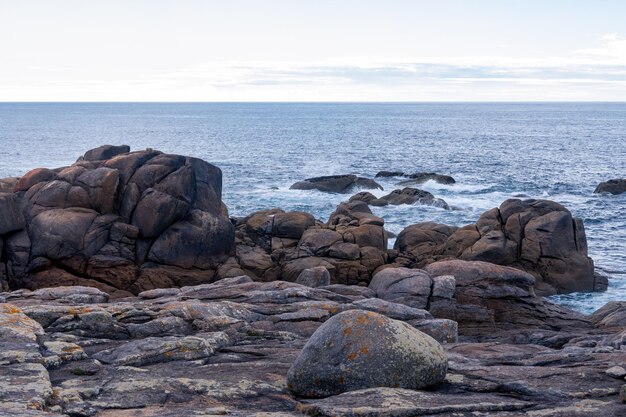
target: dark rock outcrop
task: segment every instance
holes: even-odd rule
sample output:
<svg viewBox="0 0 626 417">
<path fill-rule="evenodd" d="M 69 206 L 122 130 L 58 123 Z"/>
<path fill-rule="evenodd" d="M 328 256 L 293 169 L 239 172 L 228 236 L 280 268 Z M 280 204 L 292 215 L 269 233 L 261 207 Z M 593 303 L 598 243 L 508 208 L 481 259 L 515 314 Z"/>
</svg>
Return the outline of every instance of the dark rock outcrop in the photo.
<svg viewBox="0 0 626 417">
<path fill-rule="evenodd" d="M 55 170 L 40 168 L 25 174 L 15 184 L 15 193 L 0 194 L 0 235 L 5 235 L 4 241 L 6 256 L 6 281 L 14 288 L 26 287 L 31 289 L 70 284 L 91 285 L 120 296 L 152 288 L 212 281 L 215 272 L 234 250 L 234 229 L 228 218 L 227 210 L 221 200 L 221 171 L 216 167 L 196 158 L 166 154 L 151 150 L 129 152 L 128 146 L 104 146 L 87 152 L 72 166 Z M 180 279 L 194 275 L 192 279 Z"/>
<path fill-rule="evenodd" d="M 304 270 L 317 267 L 324 267 L 329 271 L 332 284 L 368 284 L 375 270 L 387 262 L 387 238 L 382 219 L 373 215 L 367 204 L 360 202 L 352 202 L 339 205 L 326 224 L 318 223 L 308 214 L 296 212 L 286 213 L 279 209 L 260 211 L 243 218 L 235 219 L 237 248 L 236 261 L 242 271 L 262 281 L 270 281 L 278 279 L 294 282 Z M 286 221 L 290 224 L 289 233 L 284 233 Z"/>
<path fill-rule="evenodd" d="M 431 180 L 436 182 L 440 184 L 448 185 L 456 183 L 455 179 L 451 176 L 433 173 L 428 173 L 423 172 L 406 175 L 410 178 L 409 180 L 400 182 L 399 185 L 423 184 L 425 182 Z"/>
<path fill-rule="evenodd" d="M 444 351 L 434 339 L 401 321 L 393 320 L 377 313 L 351 310 L 339 314 L 329 319 L 312 335 L 291 367 L 287 375 L 288 388 L 299 397 L 310 398 L 321 398 L 361 389 L 380 387 L 391 387 L 413 389 L 419 389 L 439 383 L 445 378 L 448 364 Z"/>
<path fill-rule="evenodd" d="M 335 175 L 331 176 L 325 176 L 306 179 L 302 181 L 293 184 L 289 189 L 306 190 L 311 190 L 315 189 L 320 191 L 334 193 L 349 193 L 358 188 L 365 189 L 383 189 L 382 186 L 373 180 L 367 178 L 359 177 L 355 175 Z"/>
<path fill-rule="evenodd" d="M 121 145 L 117 146 L 113 145 L 104 145 L 97 148 L 87 151 L 81 160 L 90 161 L 96 161 L 107 160 L 112 158 L 118 155 L 130 152 L 130 147 L 127 145 Z"/>
<path fill-rule="evenodd" d="M 368 192 L 360 192 L 352 196 L 348 201 L 361 201 L 373 206 L 378 206 L 410 204 L 430 205 L 443 208 L 447 210 L 450 209 L 448 205 L 443 199 L 437 198 L 431 193 L 426 191 L 414 188 L 407 187 L 403 189 L 398 189 L 393 191 L 387 195 L 381 197 L 377 197 Z"/>
<path fill-rule="evenodd" d="M 601 182 L 595 189 L 594 193 L 609 193 L 615 195 L 621 194 L 626 192 L 626 179 L 612 179 L 605 182 Z"/>
<path fill-rule="evenodd" d="M 430 173 L 422 172 L 418 173 L 408 174 L 402 171 L 379 171 L 375 176 L 376 178 L 401 177 L 408 177 L 410 180 L 403 181 L 397 184 L 400 185 L 409 185 L 416 184 L 414 185 L 422 184 L 427 181 L 432 180 L 438 183 L 447 185 L 456 183 L 455 179 L 449 175 L 445 175 L 434 173 Z"/>
<path fill-rule="evenodd" d="M 431 223 L 425 223 L 409 226 L 398 235 L 394 248 L 400 251 L 406 263 L 420 267 L 437 260 L 450 259 L 475 260 L 510 266 L 529 272 L 536 278 L 535 290 L 543 295 L 581 291 L 587 292 L 602 288 L 601 281 L 596 285 L 593 262 L 588 256 L 584 226 L 581 219 L 574 218 L 566 208 L 554 202 L 543 200 L 524 200 L 512 199 L 506 201 L 498 208 L 485 212 L 475 224 L 459 228 Z"/>
<path fill-rule="evenodd" d="M 380 171 L 374 176 L 377 178 L 383 178 L 394 177 L 403 176 L 405 175 L 403 171 Z"/>
</svg>

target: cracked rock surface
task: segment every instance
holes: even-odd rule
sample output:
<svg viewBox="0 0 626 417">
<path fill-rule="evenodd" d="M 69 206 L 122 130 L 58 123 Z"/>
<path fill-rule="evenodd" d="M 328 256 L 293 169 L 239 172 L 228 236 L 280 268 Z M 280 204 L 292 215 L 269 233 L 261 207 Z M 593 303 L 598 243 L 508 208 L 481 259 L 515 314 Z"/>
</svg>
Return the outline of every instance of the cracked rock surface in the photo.
<svg viewBox="0 0 626 417">
<path fill-rule="evenodd" d="M 106 293 L 87 287 L 62 287 L 0 294 L 6 302 L 0 306 L 0 416 L 82 416 L 115 417 L 200 415 L 261 416 L 406 416 L 423 415 L 454 416 L 617 416 L 625 410 L 619 396 L 623 382 L 604 371 L 626 364 L 626 331 L 622 322 L 611 321 L 626 311 L 626 303 L 612 303 L 585 320 L 582 328 L 576 318 L 570 327 L 563 324 L 563 310 L 557 315 L 544 310 L 546 324 L 554 320 L 552 330 L 535 327 L 533 323 L 509 322 L 508 327 L 535 339 L 516 342 L 491 321 L 468 332 L 462 327 L 444 332 L 440 331 L 455 321 L 436 318 L 426 310 L 374 297 L 374 291 L 350 291 L 351 287 L 337 284 L 316 288 L 280 281 L 262 283 L 243 276 L 191 287 L 150 290 L 133 297 L 110 300 Z M 449 366 L 444 380 L 425 390 L 384 387 L 365 388 L 317 399 L 301 399 L 287 389 L 287 374 L 312 334 L 329 318 L 358 309 L 426 331 L 442 344 Z M 461 293 L 456 306 L 463 305 Z"/>
</svg>

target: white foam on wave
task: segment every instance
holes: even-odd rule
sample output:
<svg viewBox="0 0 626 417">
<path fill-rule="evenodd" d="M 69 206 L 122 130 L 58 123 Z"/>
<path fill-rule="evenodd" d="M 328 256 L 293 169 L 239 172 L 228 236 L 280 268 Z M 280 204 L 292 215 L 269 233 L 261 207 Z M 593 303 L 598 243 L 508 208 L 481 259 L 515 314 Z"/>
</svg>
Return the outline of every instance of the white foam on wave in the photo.
<svg viewBox="0 0 626 417">
<path fill-rule="evenodd" d="M 458 193 L 476 193 L 490 189 L 496 186 L 496 184 L 477 184 L 465 183 L 457 182 L 453 184 L 448 184 L 448 185 L 439 183 L 433 180 L 429 180 L 417 186 L 417 188 L 422 188 L 428 191 L 434 190 L 441 191 L 446 191 Z"/>
</svg>

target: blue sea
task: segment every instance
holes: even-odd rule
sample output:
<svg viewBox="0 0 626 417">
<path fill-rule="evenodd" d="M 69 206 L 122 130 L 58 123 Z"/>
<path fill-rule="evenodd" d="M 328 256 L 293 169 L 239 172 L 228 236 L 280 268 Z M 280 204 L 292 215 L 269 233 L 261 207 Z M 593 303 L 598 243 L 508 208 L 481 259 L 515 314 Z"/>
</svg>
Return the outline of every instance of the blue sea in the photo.
<svg viewBox="0 0 626 417">
<path fill-rule="evenodd" d="M 17 176 L 35 167 L 56 167 L 69 165 L 87 150 L 105 143 L 130 145 L 133 150 L 148 148 L 199 157 L 218 165 L 224 172 L 224 200 L 233 216 L 242 216 L 256 210 L 277 207 L 310 212 L 324 221 L 339 202 L 350 196 L 289 190 L 291 183 L 313 176 L 350 173 L 372 178 L 380 170 L 426 171 L 452 175 L 458 183 L 448 186 L 429 182 L 420 187 L 444 199 L 459 210 L 447 211 L 434 207 L 406 206 L 375 208 L 375 213 L 383 217 L 389 230 L 397 233 L 408 225 L 424 221 L 459 225 L 475 222 L 481 213 L 514 196 L 551 199 L 563 204 L 584 221 L 590 252 L 598 270 L 611 278 L 607 293 L 579 294 L 556 297 L 557 301 L 584 312 L 591 312 L 610 300 L 626 300 L 626 195 L 608 196 L 592 194 L 596 185 L 603 180 L 626 176 L 626 103 L 499 103 L 379 104 L 225 103 L 181 104 L 77 103 L 40 104 L 0 103 L 0 177 Z M 396 188 L 393 179 L 383 179 L 384 194 Z"/>
</svg>

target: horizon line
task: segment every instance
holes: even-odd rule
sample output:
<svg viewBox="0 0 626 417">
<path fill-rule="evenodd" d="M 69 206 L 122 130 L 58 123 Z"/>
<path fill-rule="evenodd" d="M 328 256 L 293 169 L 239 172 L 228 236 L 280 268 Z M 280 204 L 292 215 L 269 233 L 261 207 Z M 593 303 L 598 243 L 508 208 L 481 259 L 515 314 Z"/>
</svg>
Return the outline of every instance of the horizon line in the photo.
<svg viewBox="0 0 626 417">
<path fill-rule="evenodd" d="M 0 104 L 551 104 L 595 104 L 626 104 L 626 99 L 618 101 L 612 100 L 457 100 L 427 100 L 421 101 L 417 100 L 401 101 L 378 101 L 374 100 L 352 101 L 335 100 L 323 101 L 273 101 L 269 100 L 249 101 L 143 101 L 117 101 L 119 100 L 77 101 L 72 100 L 64 101 L 46 101 L 39 101 L 35 100 L 29 101 L 0 101 Z"/>
</svg>

